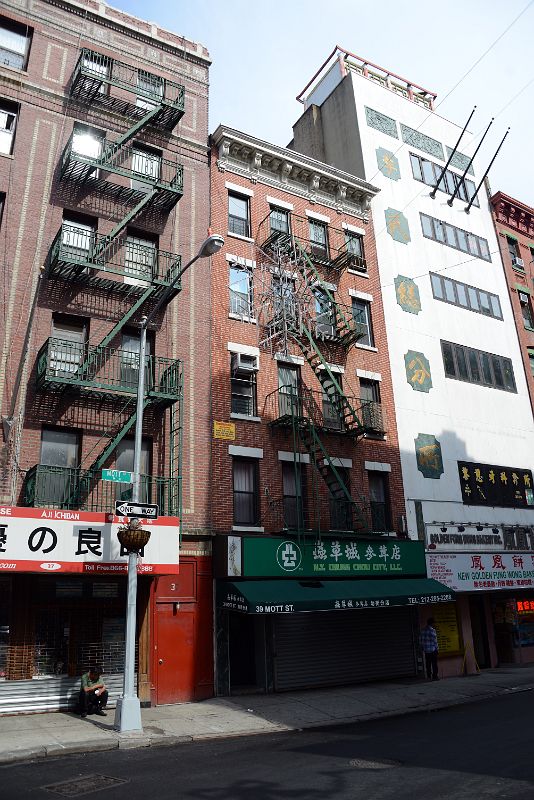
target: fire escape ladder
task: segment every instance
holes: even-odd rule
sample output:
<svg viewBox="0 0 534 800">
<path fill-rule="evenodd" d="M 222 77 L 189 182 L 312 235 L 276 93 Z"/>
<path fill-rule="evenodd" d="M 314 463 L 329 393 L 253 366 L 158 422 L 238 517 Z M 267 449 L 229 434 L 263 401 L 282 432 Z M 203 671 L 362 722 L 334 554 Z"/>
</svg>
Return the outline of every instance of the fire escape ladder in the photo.
<svg viewBox="0 0 534 800">
<path fill-rule="evenodd" d="M 123 146 L 129 142 L 149 124 L 153 119 L 163 108 L 163 104 L 159 104 L 150 109 L 145 116 L 136 122 L 124 133 L 116 140 L 107 145 L 101 155 L 102 165 L 104 169 L 106 163 L 113 159 Z"/>
<path fill-rule="evenodd" d="M 301 322 L 302 337 L 293 336 L 308 363 L 312 368 L 332 406 L 336 409 L 342 420 L 345 430 L 356 435 L 362 435 L 367 431 L 357 412 L 352 406 L 335 376 L 335 374 L 321 352 L 312 334 L 304 322 Z"/>
</svg>

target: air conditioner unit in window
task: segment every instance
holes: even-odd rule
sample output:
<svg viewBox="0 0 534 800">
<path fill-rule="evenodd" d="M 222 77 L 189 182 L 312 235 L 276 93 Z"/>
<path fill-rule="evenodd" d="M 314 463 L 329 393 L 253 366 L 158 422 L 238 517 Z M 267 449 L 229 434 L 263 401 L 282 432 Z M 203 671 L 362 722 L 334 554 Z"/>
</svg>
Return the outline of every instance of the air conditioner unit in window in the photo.
<svg viewBox="0 0 534 800">
<path fill-rule="evenodd" d="M 232 374 L 243 373 L 249 373 L 258 371 L 259 367 L 258 359 L 258 355 L 253 355 L 238 353 L 232 353 L 231 360 L 231 366 Z"/>
<path fill-rule="evenodd" d="M 524 268 L 524 260 L 516 256 L 512 256 L 512 264 L 521 268 Z"/>
</svg>

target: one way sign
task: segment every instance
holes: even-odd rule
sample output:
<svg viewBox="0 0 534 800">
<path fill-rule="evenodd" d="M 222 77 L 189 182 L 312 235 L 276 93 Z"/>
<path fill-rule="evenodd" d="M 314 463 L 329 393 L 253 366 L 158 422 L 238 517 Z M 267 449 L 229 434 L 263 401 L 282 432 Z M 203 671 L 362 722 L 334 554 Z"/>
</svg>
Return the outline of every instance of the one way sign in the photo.
<svg viewBox="0 0 534 800">
<path fill-rule="evenodd" d="M 118 516 L 125 516 L 135 518 L 141 518 L 154 520 L 158 518 L 159 508 L 157 504 L 143 504 L 128 502 L 116 501 L 115 506 L 115 514 Z"/>
</svg>

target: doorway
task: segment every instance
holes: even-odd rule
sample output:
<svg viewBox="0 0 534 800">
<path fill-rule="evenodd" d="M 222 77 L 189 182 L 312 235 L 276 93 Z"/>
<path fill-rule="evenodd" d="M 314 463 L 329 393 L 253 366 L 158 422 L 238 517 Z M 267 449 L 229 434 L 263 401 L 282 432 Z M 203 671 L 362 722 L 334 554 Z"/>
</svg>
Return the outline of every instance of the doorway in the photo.
<svg viewBox="0 0 534 800">
<path fill-rule="evenodd" d="M 486 617 L 486 608 L 485 597 L 477 596 L 471 596 L 469 599 L 469 604 L 474 653 L 479 669 L 487 668 L 491 666 Z"/>
<path fill-rule="evenodd" d="M 195 607 L 193 603 L 188 604 L 167 602 L 161 602 L 156 604 L 157 647 L 156 669 L 157 673 L 156 686 L 156 701 L 158 705 L 189 701 L 195 697 Z"/>
</svg>

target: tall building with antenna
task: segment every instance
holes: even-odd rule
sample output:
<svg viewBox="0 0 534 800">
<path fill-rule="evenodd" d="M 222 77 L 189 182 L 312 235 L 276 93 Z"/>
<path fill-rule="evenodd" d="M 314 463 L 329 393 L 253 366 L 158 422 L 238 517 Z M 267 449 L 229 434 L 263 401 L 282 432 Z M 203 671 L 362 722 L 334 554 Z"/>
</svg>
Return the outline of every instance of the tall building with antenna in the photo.
<svg viewBox="0 0 534 800">
<path fill-rule="evenodd" d="M 299 96 L 304 111 L 294 126 L 292 149 L 362 177 L 381 188 L 373 202 L 378 262 L 393 383 L 409 536 L 426 542 L 429 576 L 443 581 L 458 593 L 456 607 L 433 609 L 441 639 L 441 673 L 455 674 L 466 665 L 470 669 L 534 657 L 516 619 L 526 597 L 534 596 L 534 499 L 532 485 L 533 422 L 523 362 L 484 179 L 504 136 L 500 131 L 491 149 L 485 141 L 483 158 L 472 158 L 480 139 L 436 112 L 436 94 L 338 47 Z"/>
<path fill-rule="evenodd" d="M 65 707 L 88 665 L 101 662 L 114 698 L 119 691 L 124 660 L 126 558 L 117 541 L 116 503 L 131 500 L 137 381 L 143 367 L 146 381 L 141 467 L 141 503 L 158 505 L 159 514 L 139 566 L 137 661 L 138 689 L 143 703 L 190 699 L 212 693 L 211 638 L 211 581 L 209 573 L 209 492 L 207 470 L 196 454 L 204 452 L 209 434 L 209 338 L 197 332 L 209 330 L 208 263 L 200 260 L 174 291 L 149 334 L 149 352 L 142 367 L 139 362 L 139 324 L 198 249 L 208 229 L 209 166 L 206 152 L 209 54 L 203 46 L 102 3 L 40 0 L 30 3 L 0 2 L 0 183 L 2 207 L 3 315 L 0 378 L 2 403 L 0 567 L 0 710 Z M 192 650 L 192 641 L 206 656 L 201 669 Z M 177 575 L 180 531 L 183 558 L 181 575 Z"/>
</svg>

